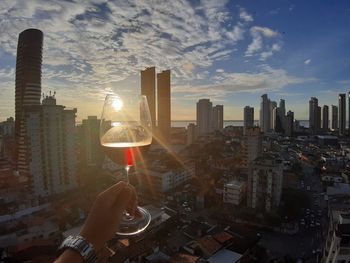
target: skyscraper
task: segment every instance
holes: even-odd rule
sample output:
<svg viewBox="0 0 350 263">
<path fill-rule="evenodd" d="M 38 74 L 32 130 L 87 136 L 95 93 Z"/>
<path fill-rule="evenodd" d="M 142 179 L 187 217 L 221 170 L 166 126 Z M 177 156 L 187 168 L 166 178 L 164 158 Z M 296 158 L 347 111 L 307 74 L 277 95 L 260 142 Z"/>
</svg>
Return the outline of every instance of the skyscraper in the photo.
<svg viewBox="0 0 350 263">
<path fill-rule="evenodd" d="M 260 121 L 259 119 L 261 131 L 265 133 L 270 130 L 270 100 L 268 99 L 267 94 L 263 94 L 261 97 L 260 112 Z"/>
<path fill-rule="evenodd" d="M 316 134 L 319 130 L 320 128 L 319 111 L 318 104 L 318 99 L 315 97 L 311 97 L 310 101 L 309 102 L 309 127 L 310 131 L 312 134 Z"/>
<path fill-rule="evenodd" d="M 157 99 L 158 107 L 157 111 L 158 115 L 158 130 L 160 138 L 165 142 L 170 142 L 171 115 L 170 85 L 171 81 L 171 70 L 166 70 L 157 74 Z"/>
<path fill-rule="evenodd" d="M 350 136 L 350 92 L 348 92 L 348 133 Z"/>
<path fill-rule="evenodd" d="M 43 34 L 39 29 L 27 29 L 19 34 L 17 49 L 16 68 L 15 97 L 15 125 L 16 139 L 19 140 L 21 120 L 23 112 L 23 107 L 29 105 L 36 105 L 40 104 L 41 92 L 41 72 L 42 56 Z"/>
<path fill-rule="evenodd" d="M 141 94 L 146 96 L 147 98 L 148 103 L 150 111 L 153 127 L 155 127 L 157 122 L 156 117 L 156 78 L 155 67 L 150 67 L 143 70 L 141 72 Z"/>
<path fill-rule="evenodd" d="M 321 120 L 322 114 L 322 110 L 320 106 L 318 106 L 317 109 L 317 123 L 318 131 L 322 130 L 321 129 L 321 122 L 322 124 Z"/>
<path fill-rule="evenodd" d="M 281 110 L 281 112 L 283 116 L 286 115 L 285 100 L 284 99 L 280 99 L 279 106 L 279 107 Z"/>
<path fill-rule="evenodd" d="M 332 105 L 332 129 L 334 130 L 338 129 L 338 107 L 334 105 Z"/>
<path fill-rule="evenodd" d="M 41 93 L 41 73 L 42 57 L 43 33 L 37 29 L 27 29 L 19 34 L 17 49 L 16 68 L 15 93 L 15 136 L 17 147 L 17 168 L 21 174 L 22 173 L 28 172 L 28 161 L 27 144 L 25 139 L 26 133 L 26 128 L 24 120 L 24 107 L 32 105 L 40 105 Z"/>
<path fill-rule="evenodd" d="M 196 125 L 193 123 L 189 123 L 187 127 L 187 145 L 191 145 L 192 144 L 196 141 L 197 137 L 197 125 Z"/>
<path fill-rule="evenodd" d="M 269 130 L 274 130 L 275 128 L 276 122 L 276 118 L 277 102 L 275 101 L 271 101 L 270 99 L 269 115 L 270 113 L 270 121 Z"/>
<path fill-rule="evenodd" d="M 245 135 L 247 128 L 249 128 L 254 126 L 254 108 L 249 106 L 246 106 L 244 109 L 244 129 L 243 131 Z"/>
<path fill-rule="evenodd" d="M 242 165 L 244 168 L 248 168 L 252 161 L 253 161 L 262 154 L 262 136 L 259 127 L 248 127 L 245 132 L 245 134 L 243 138 L 242 159 Z"/>
<path fill-rule="evenodd" d="M 346 100 L 345 95 L 347 94 L 339 94 L 339 117 L 339 135 L 345 135 L 346 123 Z"/>
<path fill-rule="evenodd" d="M 211 132 L 212 130 L 212 101 L 211 103 L 209 99 L 200 99 L 197 103 L 196 117 L 198 130 L 198 134 L 201 135 L 207 134 Z"/>
<path fill-rule="evenodd" d="M 275 119 L 275 124 L 274 128 L 276 132 L 280 133 L 284 133 L 284 119 L 286 110 L 285 107 L 285 100 L 281 99 L 280 100 L 279 106 L 280 107 L 276 108 Z"/>
<path fill-rule="evenodd" d="M 100 127 L 100 120 L 95 116 L 88 116 L 88 118 L 82 120 L 82 124 L 79 127 L 79 134 L 81 162 L 86 166 L 93 166 L 100 167 L 102 164 L 104 156 L 100 143 L 99 133 Z"/>
<path fill-rule="evenodd" d="M 289 110 L 284 118 L 284 131 L 285 135 L 289 136 L 289 137 L 293 136 L 294 130 L 294 112 L 293 112 Z"/>
<path fill-rule="evenodd" d="M 213 129 L 214 131 L 223 129 L 223 105 L 217 105 L 212 108 L 212 123 Z"/>
<path fill-rule="evenodd" d="M 328 131 L 329 129 L 329 107 L 326 105 L 324 105 L 323 108 L 323 116 L 322 121 L 323 125 L 322 126 L 323 130 Z"/>
<path fill-rule="evenodd" d="M 68 110 L 63 106 L 57 105 L 54 96 L 48 96 L 43 100 L 42 105 L 37 105 L 27 106 L 25 110 L 26 138 L 28 143 L 27 152 L 31 157 L 28 163 L 28 171 L 30 174 L 30 183 L 32 192 L 36 196 L 48 196 L 66 191 L 77 186 L 77 171 L 76 148 L 75 125 L 76 109 Z"/>
</svg>

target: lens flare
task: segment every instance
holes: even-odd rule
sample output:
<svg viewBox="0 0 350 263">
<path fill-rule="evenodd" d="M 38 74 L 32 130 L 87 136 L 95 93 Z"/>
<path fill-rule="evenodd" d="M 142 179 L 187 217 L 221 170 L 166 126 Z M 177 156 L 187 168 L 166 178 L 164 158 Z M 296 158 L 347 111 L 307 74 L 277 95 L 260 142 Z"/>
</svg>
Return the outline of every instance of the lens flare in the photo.
<svg viewBox="0 0 350 263">
<path fill-rule="evenodd" d="M 123 100 L 122 102 L 121 98 L 115 98 L 112 103 L 113 108 L 117 111 L 120 111 L 123 107 Z"/>
</svg>

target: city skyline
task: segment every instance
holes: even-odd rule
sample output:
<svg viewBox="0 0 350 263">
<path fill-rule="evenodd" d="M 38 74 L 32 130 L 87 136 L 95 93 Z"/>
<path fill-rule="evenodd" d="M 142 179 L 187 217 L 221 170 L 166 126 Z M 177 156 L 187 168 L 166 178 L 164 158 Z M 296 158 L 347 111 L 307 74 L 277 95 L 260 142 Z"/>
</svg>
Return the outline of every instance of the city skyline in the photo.
<svg viewBox="0 0 350 263">
<path fill-rule="evenodd" d="M 161 71 L 167 69 L 172 70 L 172 120 L 195 120 L 196 102 L 202 98 L 208 98 L 216 104 L 225 105 L 225 120 L 243 120 L 243 107 L 249 105 L 258 109 L 260 96 L 266 92 L 272 100 L 285 99 L 289 109 L 294 111 L 296 119 L 308 119 L 308 98 L 317 96 L 320 105 L 336 105 L 338 93 L 347 93 L 350 87 L 350 81 L 347 75 L 350 66 L 347 57 L 347 48 L 350 38 L 345 32 L 350 21 L 350 6 L 345 0 L 330 4 L 313 1 L 292 3 L 272 1 L 264 5 L 240 1 L 234 4 L 227 1 L 212 2 L 208 1 L 159 4 L 156 8 L 145 2 L 108 2 L 102 1 L 86 1 L 82 4 L 70 3 L 2 1 L 0 16 L 3 22 L 0 26 L 2 37 L 0 44 L 0 121 L 14 115 L 15 65 L 18 34 L 29 27 L 38 28 L 44 32 L 42 91 L 55 90 L 60 104 L 78 108 L 76 120 L 80 121 L 90 115 L 99 116 L 105 93 L 131 87 L 140 90 L 140 70 L 154 66 Z"/>
</svg>

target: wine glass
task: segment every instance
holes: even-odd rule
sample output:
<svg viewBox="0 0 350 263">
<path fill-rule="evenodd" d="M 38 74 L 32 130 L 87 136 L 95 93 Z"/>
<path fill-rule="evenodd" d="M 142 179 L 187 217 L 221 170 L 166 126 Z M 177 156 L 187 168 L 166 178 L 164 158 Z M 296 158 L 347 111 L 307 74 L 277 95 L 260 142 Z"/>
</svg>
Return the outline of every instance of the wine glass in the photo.
<svg viewBox="0 0 350 263">
<path fill-rule="evenodd" d="M 152 124 L 146 96 L 132 93 L 126 94 L 110 94 L 106 96 L 101 117 L 100 132 L 100 142 L 107 156 L 114 162 L 125 166 L 126 178 L 127 183 L 129 183 L 129 169 L 138 162 L 142 162 L 143 158 L 142 154 L 146 151 L 152 141 Z M 117 234 L 126 236 L 140 233 L 150 224 L 151 216 L 147 210 L 138 206 L 139 216 L 135 217 L 124 211 Z"/>
</svg>

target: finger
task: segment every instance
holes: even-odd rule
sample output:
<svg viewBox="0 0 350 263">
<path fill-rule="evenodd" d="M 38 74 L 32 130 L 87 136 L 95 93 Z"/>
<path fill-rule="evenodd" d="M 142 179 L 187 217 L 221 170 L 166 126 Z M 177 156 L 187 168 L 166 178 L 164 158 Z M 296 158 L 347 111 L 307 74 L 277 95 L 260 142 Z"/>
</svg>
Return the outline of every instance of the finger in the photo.
<svg viewBox="0 0 350 263">
<path fill-rule="evenodd" d="M 131 214 L 132 215 L 134 215 L 136 210 L 137 210 L 138 199 L 137 196 L 135 189 L 133 186 L 130 186 L 131 190 L 133 194 L 132 194 L 128 203 L 127 204 L 126 208 L 127 212 Z"/>
<path fill-rule="evenodd" d="M 112 207 L 117 213 L 121 213 L 122 212 L 127 208 L 129 203 L 132 198 L 133 200 L 133 196 L 135 193 L 132 189 L 131 187 L 127 186 L 121 190 L 116 197 L 116 199 L 112 206 Z"/>
<path fill-rule="evenodd" d="M 119 197 L 118 197 L 121 191 L 129 185 L 126 182 L 122 181 L 120 181 L 99 194 L 98 199 L 101 199 L 104 203 L 109 205 L 113 205 Z"/>
</svg>

